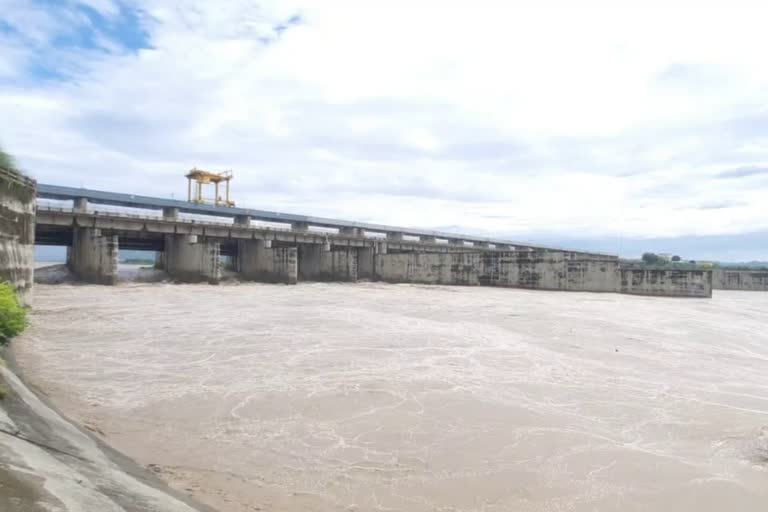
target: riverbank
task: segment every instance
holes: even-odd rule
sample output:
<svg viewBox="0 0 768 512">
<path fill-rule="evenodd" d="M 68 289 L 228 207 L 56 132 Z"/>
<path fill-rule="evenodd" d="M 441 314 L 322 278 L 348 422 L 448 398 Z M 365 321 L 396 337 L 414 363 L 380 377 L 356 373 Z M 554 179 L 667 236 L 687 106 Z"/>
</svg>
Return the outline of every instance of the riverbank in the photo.
<svg viewBox="0 0 768 512">
<path fill-rule="evenodd" d="M 58 408 L 143 466 L 151 466 L 170 485 L 223 512 L 376 510 L 485 512 L 555 510 L 617 512 L 649 510 L 761 512 L 768 501 L 768 400 L 768 295 L 743 292 L 717 292 L 711 301 L 604 294 L 541 292 L 527 290 L 411 285 L 312 283 L 287 286 L 248 283 L 219 286 L 156 284 L 36 286 L 31 328 L 14 345 L 27 380 L 44 390 Z"/>
<path fill-rule="evenodd" d="M 213 512 L 210 508 L 198 504 L 188 497 L 173 491 L 154 475 L 64 418 L 41 397 L 28 388 L 15 372 L 11 351 L 6 350 L 2 355 L 11 360 L 0 366 L 0 385 L 5 393 L 0 403 L 0 509 L 4 512 Z"/>
</svg>

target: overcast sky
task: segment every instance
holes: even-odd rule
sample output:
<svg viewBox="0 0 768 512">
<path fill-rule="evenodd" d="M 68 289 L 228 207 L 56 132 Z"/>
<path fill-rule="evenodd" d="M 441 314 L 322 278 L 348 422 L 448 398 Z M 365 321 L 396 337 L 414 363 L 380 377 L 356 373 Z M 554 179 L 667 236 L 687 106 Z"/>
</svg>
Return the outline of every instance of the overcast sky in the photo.
<svg viewBox="0 0 768 512">
<path fill-rule="evenodd" d="M 552 2 L 491 2 L 411 1 L 89 0 L 0 0 L 0 143 L 40 182 L 179 198 L 186 195 L 185 172 L 192 167 L 234 171 L 233 197 L 242 206 L 373 222 L 538 240 L 631 255 L 645 247 L 697 259 L 768 260 L 768 10 L 758 2 L 721 2 L 729 9 L 713 9 L 708 2 L 642 2 L 642 10 L 610 7 L 618 2 Z"/>
</svg>

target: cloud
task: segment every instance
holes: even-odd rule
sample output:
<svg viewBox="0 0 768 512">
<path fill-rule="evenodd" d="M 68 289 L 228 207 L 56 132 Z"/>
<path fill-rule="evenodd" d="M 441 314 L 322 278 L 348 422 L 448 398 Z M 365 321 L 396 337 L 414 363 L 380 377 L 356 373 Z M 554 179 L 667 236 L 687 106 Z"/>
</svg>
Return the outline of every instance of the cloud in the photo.
<svg viewBox="0 0 768 512">
<path fill-rule="evenodd" d="M 717 175 L 718 178 L 735 179 L 753 176 L 768 174 L 768 167 L 743 167 L 721 172 Z"/>
<path fill-rule="evenodd" d="M 768 46 L 759 3 L 752 10 L 696 8 L 696 23 L 691 23 L 689 6 L 625 10 L 590 1 L 573 9 L 552 1 L 534 9 L 505 2 L 310 2 L 99 0 L 57 2 L 2 0 L 5 16 L 0 29 L 0 115 L 15 122 L 0 129 L 0 139 L 40 181 L 164 196 L 185 194 L 183 173 L 193 166 L 235 170 L 234 199 L 254 207 L 422 227 L 457 225 L 476 232 L 532 236 L 553 230 L 596 236 L 668 237 L 736 234 L 768 229 L 763 203 L 768 183 L 759 179 L 768 159 L 768 71 L 752 50 Z"/>
</svg>

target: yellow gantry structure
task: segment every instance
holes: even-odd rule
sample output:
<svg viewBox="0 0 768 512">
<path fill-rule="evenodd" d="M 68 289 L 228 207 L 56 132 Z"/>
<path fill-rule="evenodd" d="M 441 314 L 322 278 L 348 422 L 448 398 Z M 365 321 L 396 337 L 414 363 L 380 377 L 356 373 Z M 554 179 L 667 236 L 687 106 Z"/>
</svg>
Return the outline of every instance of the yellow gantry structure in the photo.
<svg viewBox="0 0 768 512">
<path fill-rule="evenodd" d="M 230 200 L 230 182 L 233 178 L 232 171 L 227 171 L 215 173 L 194 168 L 185 176 L 188 180 L 188 201 L 202 204 L 207 203 L 222 206 L 235 207 L 234 201 Z M 203 194 L 203 185 L 209 185 L 211 184 L 215 185 L 215 193 L 213 201 L 204 199 Z M 222 199 L 219 194 L 219 187 L 220 183 L 224 183 L 225 187 L 225 198 Z M 196 183 L 193 190 L 193 181 Z"/>
</svg>

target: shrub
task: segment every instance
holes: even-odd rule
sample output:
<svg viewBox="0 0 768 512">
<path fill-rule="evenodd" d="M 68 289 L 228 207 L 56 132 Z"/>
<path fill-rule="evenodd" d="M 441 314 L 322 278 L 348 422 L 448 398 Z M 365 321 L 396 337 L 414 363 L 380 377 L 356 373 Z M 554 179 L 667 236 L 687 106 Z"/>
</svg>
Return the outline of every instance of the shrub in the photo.
<svg viewBox="0 0 768 512">
<path fill-rule="evenodd" d="M 15 162 L 12 156 L 4 152 L 0 147 L 0 168 L 3 168 L 7 170 L 15 170 L 16 166 Z"/>
<path fill-rule="evenodd" d="M 8 283 L 0 283 L 0 344 L 7 343 L 10 338 L 21 333 L 26 326 L 26 311 L 20 304 L 16 296 L 14 288 Z"/>
</svg>

